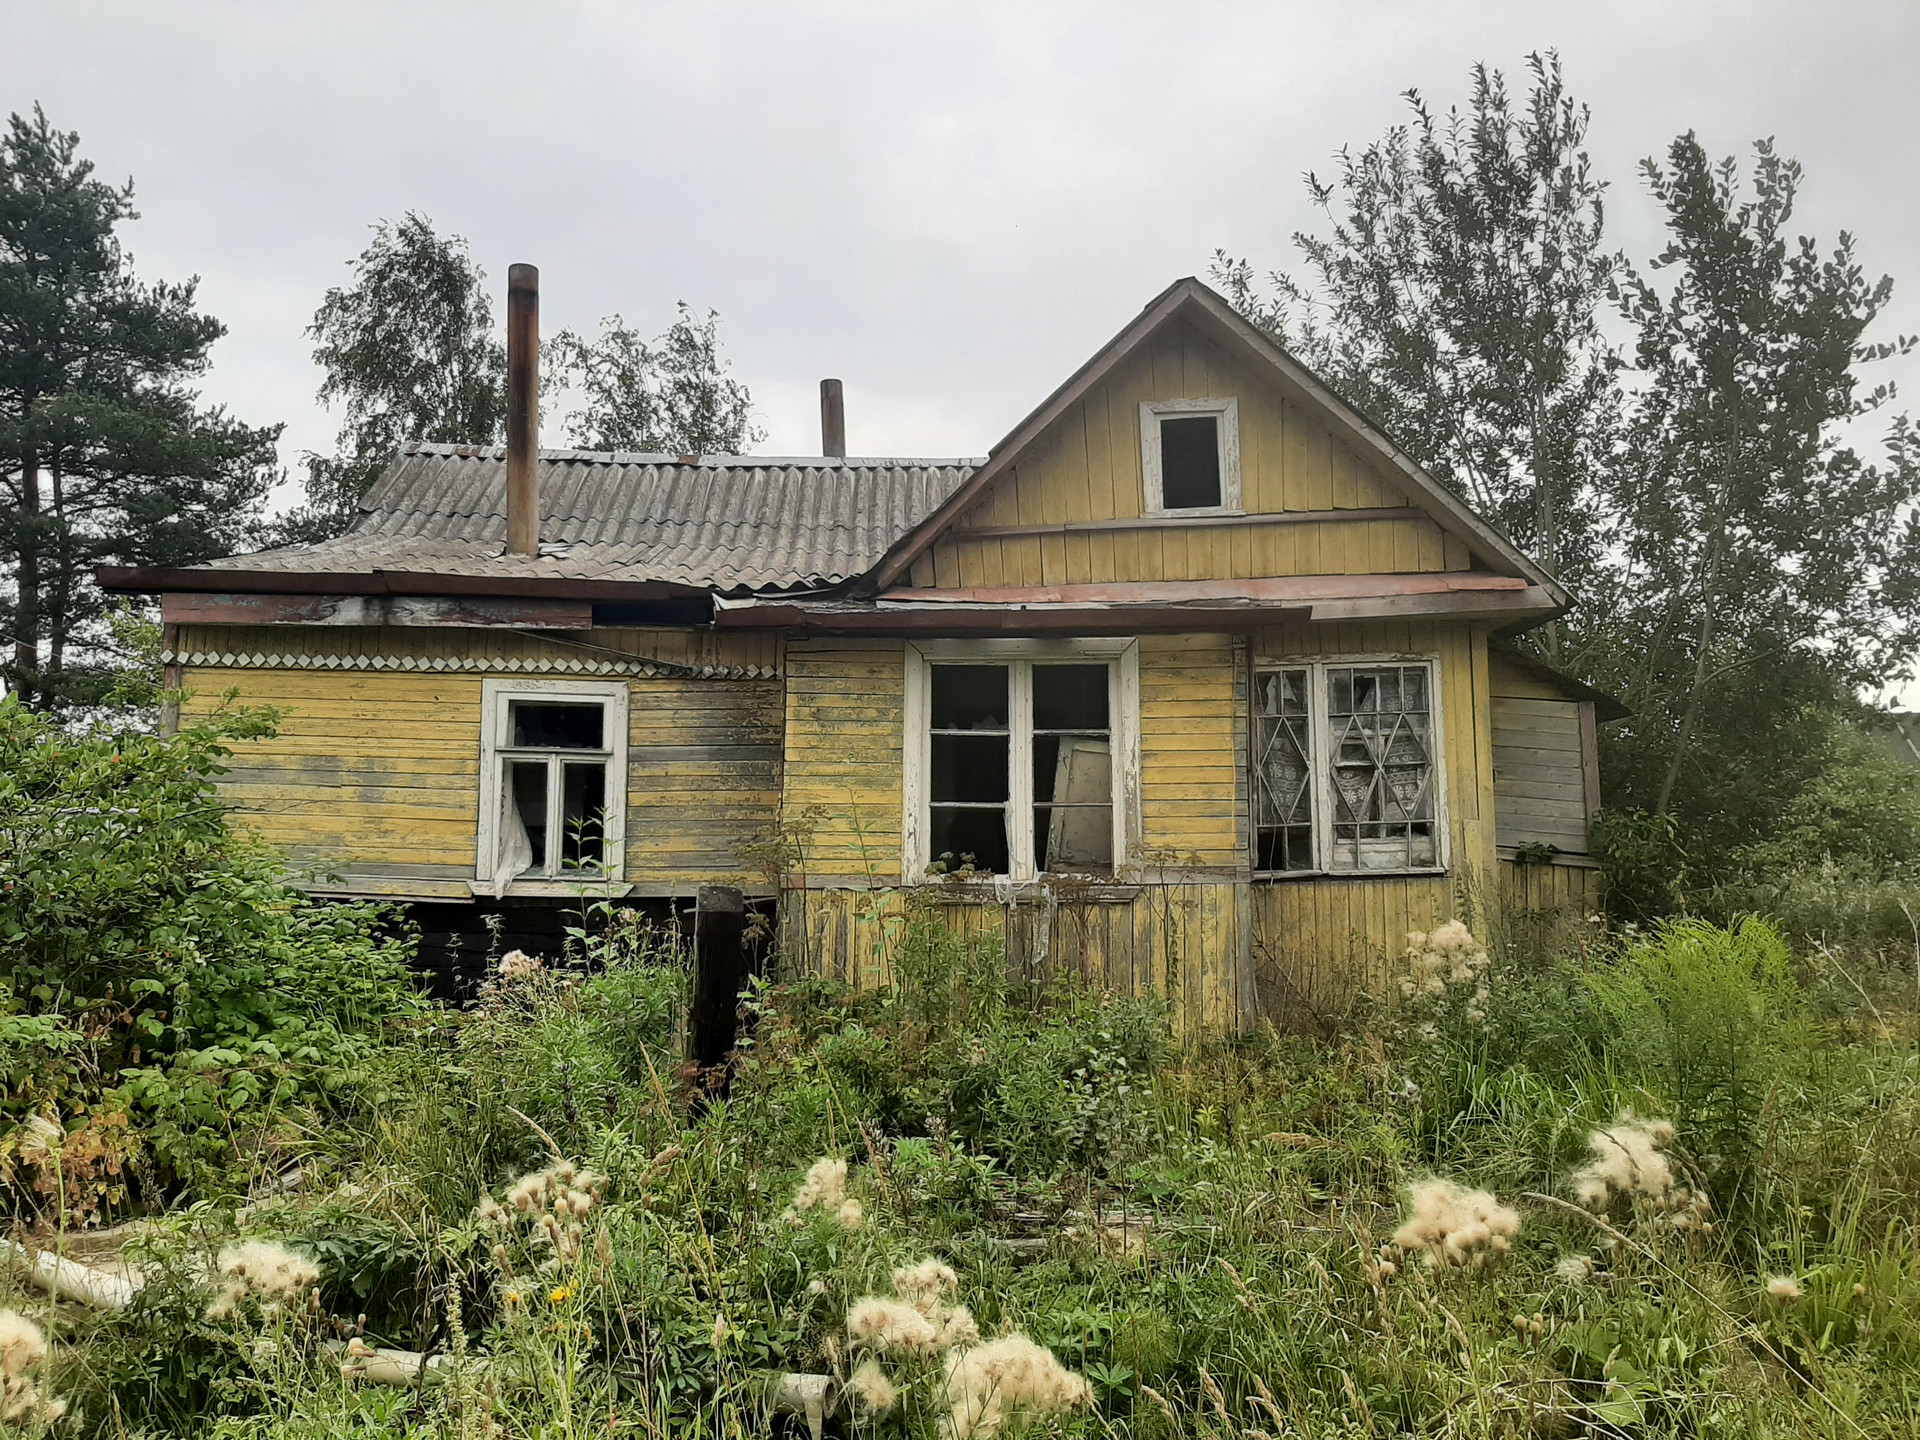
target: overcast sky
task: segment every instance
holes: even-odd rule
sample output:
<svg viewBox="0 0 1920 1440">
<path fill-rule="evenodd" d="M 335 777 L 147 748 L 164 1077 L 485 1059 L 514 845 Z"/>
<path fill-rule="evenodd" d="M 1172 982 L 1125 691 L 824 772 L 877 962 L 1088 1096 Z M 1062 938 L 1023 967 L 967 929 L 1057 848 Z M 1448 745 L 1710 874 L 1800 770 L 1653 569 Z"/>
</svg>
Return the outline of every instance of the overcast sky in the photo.
<svg viewBox="0 0 1920 1440">
<path fill-rule="evenodd" d="M 849 447 L 856 454 L 980 455 L 1166 283 L 1204 270 L 1216 246 L 1267 267 L 1292 264 L 1291 232 L 1315 224 L 1299 177 L 1401 119 L 1408 86 L 1442 106 L 1462 99 L 1476 59 L 1520 75 L 1529 49 L 1558 48 L 1571 91 L 1593 109 L 1590 149 L 1611 186 L 1614 242 L 1643 257 L 1660 238 L 1633 166 L 1691 127 L 1716 156 L 1770 135 L 1808 170 L 1798 218 L 1807 233 L 1855 232 L 1866 267 L 1901 282 L 1882 334 L 1920 331 L 1920 3 L 1910 0 L 1425 3 L 875 4 L 88 3 L 0 0 L 0 99 L 21 112 L 38 100 L 109 177 L 133 176 L 142 217 L 125 235 L 144 278 L 200 276 L 203 305 L 229 325 L 205 389 L 249 422 L 285 421 L 284 460 L 331 442 L 302 328 L 377 220 L 415 208 L 468 239 L 497 290 L 514 260 L 542 268 L 544 330 L 587 326 L 614 310 L 650 334 L 668 325 L 677 299 L 717 309 L 735 372 L 751 386 L 770 455 L 818 451 L 817 379 L 846 379 Z M 1920 395 L 1920 360 L 1882 368 Z"/>
</svg>

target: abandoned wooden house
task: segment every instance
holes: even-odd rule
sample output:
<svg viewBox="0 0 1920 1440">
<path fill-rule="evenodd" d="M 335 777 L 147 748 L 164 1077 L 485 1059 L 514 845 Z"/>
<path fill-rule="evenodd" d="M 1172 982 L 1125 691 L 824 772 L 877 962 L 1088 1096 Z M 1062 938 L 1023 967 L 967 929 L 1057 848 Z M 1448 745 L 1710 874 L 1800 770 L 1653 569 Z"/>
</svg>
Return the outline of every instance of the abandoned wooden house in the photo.
<svg viewBox="0 0 1920 1440">
<path fill-rule="evenodd" d="M 109 589 L 162 593 L 168 675 L 202 712 L 228 692 L 285 710 L 278 738 L 241 745 L 224 786 L 242 819 L 310 866 L 316 892 L 410 902 L 430 931 L 478 931 L 481 913 L 515 906 L 520 930 L 588 895 L 663 905 L 708 884 L 741 884 L 775 910 L 783 961 L 865 981 L 884 970 L 909 894 L 943 907 L 959 926 L 1000 928 L 1017 963 L 1078 966 L 1099 986 L 1165 988 L 1191 1022 L 1225 1028 L 1333 1000 L 1383 976 L 1412 932 L 1444 921 L 1466 893 L 1537 907 L 1590 903 L 1587 819 L 1599 802 L 1594 737 L 1612 702 L 1520 654 L 1509 638 L 1568 607 L 1562 586 L 1204 284 L 1186 278 L 1156 298 L 982 459 L 847 458 L 837 382 L 823 384 L 823 456 L 787 459 L 536 451 L 537 292 L 531 267 L 515 267 L 510 286 L 511 411 L 506 448 L 412 444 L 372 487 L 347 535 L 181 570 L 103 570 Z"/>
</svg>

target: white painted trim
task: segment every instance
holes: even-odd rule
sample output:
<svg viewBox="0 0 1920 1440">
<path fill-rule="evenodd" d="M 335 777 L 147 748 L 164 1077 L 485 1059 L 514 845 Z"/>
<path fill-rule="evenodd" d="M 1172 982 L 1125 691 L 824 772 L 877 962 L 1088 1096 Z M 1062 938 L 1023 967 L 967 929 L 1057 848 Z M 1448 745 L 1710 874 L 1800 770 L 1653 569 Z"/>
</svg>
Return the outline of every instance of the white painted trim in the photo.
<svg viewBox="0 0 1920 1440">
<path fill-rule="evenodd" d="M 509 701 L 522 698 L 536 699 L 601 700 L 605 709 L 606 749 L 583 753 L 603 758 L 607 767 L 607 810 L 604 843 L 605 864 L 600 874 L 575 881 L 546 876 L 529 876 L 508 885 L 509 895 L 571 894 L 583 886 L 594 889 L 622 883 L 624 868 L 624 824 L 628 790 L 629 688 L 625 682 L 533 679 L 483 679 L 480 775 L 475 881 L 491 893 L 498 839 L 501 768 Z"/>
<path fill-rule="evenodd" d="M 933 640 L 907 643 L 904 648 L 903 779 L 903 880 L 907 885 L 925 884 L 929 856 L 930 740 L 928 726 L 932 664 L 972 661 L 1009 665 L 1009 814 L 1031 816 L 1031 667 L 1034 662 L 1103 661 L 1108 662 L 1110 747 L 1116 761 L 1113 798 L 1114 874 L 1117 879 L 1142 851 L 1139 646 L 1132 637 L 1086 637 L 1066 639 Z M 1008 863 L 1015 885 L 1038 881 L 1030 823 L 1011 826 Z"/>
<path fill-rule="evenodd" d="M 1305 669 L 1309 675 L 1309 705 L 1308 726 L 1312 768 L 1314 853 L 1320 864 L 1312 870 L 1251 872 L 1260 881 L 1280 881 L 1322 878 L 1364 878 L 1446 874 L 1450 870 L 1452 843 L 1446 752 L 1446 721 L 1442 656 L 1437 651 L 1417 653 L 1379 653 L 1319 656 L 1253 655 L 1253 685 L 1248 686 L 1247 753 L 1249 810 L 1251 815 L 1258 780 L 1251 774 L 1253 746 L 1258 732 L 1255 714 L 1258 676 L 1262 670 Z M 1328 718 L 1326 676 L 1329 669 L 1416 664 L 1427 667 L 1432 729 L 1435 844 L 1436 865 L 1380 870 L 1336 869 L 1331 866 L 1333 813 L 1331 767 L 1328 763 Z M 1258 824 L 1249 823 L 1250 857 L 1258 859 Z"/>
<path fill-rule="evenodd" d="M 1214 398 L 1149 401 L 1140 402 L 1141 444 L 1144 512 L 1150 516 L 1168 515 L 1182 517 L 1233 516 L 1242 514 L 1241 458 L 1237 398 Z M 1166 415 L 1215 415 L 1220 421 L 1221 504 L 1217 506 L 1167 508 L 1163 502 L 1160 418 Z"/>
</svg>

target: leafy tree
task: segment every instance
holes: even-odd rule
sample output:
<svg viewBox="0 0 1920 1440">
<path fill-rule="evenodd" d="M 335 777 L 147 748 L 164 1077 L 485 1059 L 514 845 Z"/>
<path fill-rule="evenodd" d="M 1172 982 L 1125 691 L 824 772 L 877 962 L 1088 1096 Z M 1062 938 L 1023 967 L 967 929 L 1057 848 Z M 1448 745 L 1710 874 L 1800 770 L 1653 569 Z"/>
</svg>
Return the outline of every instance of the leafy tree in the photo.
<svg viewBox="0 0 1920 1440">
<path fill-rule="evenodd" d="M 484 272 L 471 258 L 464 238 L 437 234 L 431 219 L 411 210 L 399 222 L 379 221 L 373 241 L 352 263 L 353 283 L 328 290 L 306 333 L 317 343 L 312 358 L 327 372 L 317 398 L 344 411 L 333 456 L 307 455 L 306 505 L 283 521 L 280 539 L 315 540 L 343 532 L 352 522 L 356 503 L 382 469 L 409 439 L 462 444 L 498 443 L 505 426 L 505 349 L 497 336 Z"/>
<path fill-rule="evenodd" d="M 731 377 L 719 351 L 716 311 L 699 320 L 685 302 L 679 303 L 679 317 L 666 333 L 649 344 L 617 314 L 602 320 L 600 337 L 590 343 L 571 331 L 561 331 L 547 346 L 548 389 L 554 394 L 569 386 L 579 392 L 585 407 L 568 413 L 564 421 L 576 447 L 590 450 L 672 454 L 741 454 L 765 436 L 751 421 L 751 394 L 745 385 Z"/>
<path fill-rule="evenodd" d="M 1737 161 L 1711 162 L 1691 132 L 1672 143 L 1666 165 L 1644 161 L 1645 182 L 1667 213 L 1669 243 L 1650 269 L 1672 272 L 1667 287 L 1629 267 L 1618 284 L 1622 312 L 1636 325 L 1638 386 L 1625 449 L 1612 473 L 1622 604 L 1593 627 L 1580 649 L 1585 668 L 1606 675 L 1634 704 L 1637 744 L 1661 763 L 1627 768 L 1635 803 L 1667 813 L 1717 713 L 1744 737 L 1794 724 L 1824 678 L 1830 693 L 1879 677 L 1912 657 L 1920 632 L 1911 603 L 1920 574 L 1920 527 L 1908 513 L 1920 490 L 1911 429 L 1898 424 L 1889 464 L 1869 464 L 1845 441 L 1841 427 L 1892 399 L 1890 385 L 1863 392 L 1856 366 L 1912 346 L 1911 340 L 1869 345 L 1863 335 L 1891 294 L 1891 279 L 1867 280 L 1845 232 L 1825 255 L 1813 239 L 1786 234 L 1802 169 L 1762 141 L 1756 149 L 1751 198 L 1742 194 Z M 1712 784 L 1686 808 L 1711 808 L 1733 777 L 1711 761 L 1693 772 Z M 1778 793 L 1778 776 L 1755 770 L 1739 778 Z"/>
<path fill-rule="evenodd" d="M 218 407 L 201 408 L 190 382 L 206 370 L 211 345 L 226 332 L 219 321 L 196 310 L 196 282 L 142 284 L 114 233 L 121 222 L 135 218 L 131 187 L 106 184 L 79 154 L 77 133 L 56 131 L 37 105 L 32 120 L 13 114 L 0 147 L 0 580 L 0 619 L 12 641 L 4 678 L 22 695 L 41 705 L 97 699 L 112 683 L 111 649 L 105 634 L 106 602 L 89 576 L 97 563 L 187 565 L 230 552 L 245 539 L 275 476 L 274 447 L 280 427 L 247 427 Z"/>
<path fill-rule="evenodd" d="M 1602 245 L 1604 185 L 1593 176 L 1584 144 L 1590 115 L 1567 94 L 1556 55 L 1528 57 L 1532 88 L 1517 109 L 1501 72 L 1477 65 L 1468 109 L 1436 116 L 1416 90 L 1405 92 L 1414 118 L 1358 153 L 1342 150 L 1333 182 L 1307 176 L 1311 199 L 1332 224 L 1326 236 L 1294 235 L 1311 279 L 1273 272 L 1263 288 L 1250 264 L 1217 251 L 1212 272 L 1234 303 L 1375 419 L 1429 471 L 1461 492 L 1547 566 L 1575 580 L 1590 570 L 1597 554 L 1598 505 L 1588 480 L 1613 449 L 1619 401 L 1615 357 L 1600 328 L 1616 260 Z"/>
</svg>

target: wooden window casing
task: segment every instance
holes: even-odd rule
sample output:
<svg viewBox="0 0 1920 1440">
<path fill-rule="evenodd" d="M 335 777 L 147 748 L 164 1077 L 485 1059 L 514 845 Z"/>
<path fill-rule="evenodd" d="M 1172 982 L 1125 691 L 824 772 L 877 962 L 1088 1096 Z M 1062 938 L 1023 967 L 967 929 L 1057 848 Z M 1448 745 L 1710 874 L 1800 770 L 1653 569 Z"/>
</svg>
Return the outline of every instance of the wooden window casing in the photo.
<svg viewBox="0 0 1920 1440">
<path fill-rule="evenodd" d="M 1139 852 L 1138 645 L 1129 639 L 923 642 L 906 646 L 906 708 L 903 780 L 903 867 L 909 884 L 958 867 L 969 852 L 979 873 L 1022 883 L 1054 876 L 1103 880 L 1117 877 Z M 1104 695 L 1080 694 L 1076 711 L 1073 691 L 1085 692 L 1089 670 L 1104 671 Z M 985 834 L 997 821 L 1004 850 Z M 1000 702 L 1006 712 L 988 714 Z"/>
<path fill-rule="evenodd" d="M 476 884 L 517 895 L 570 894 L 583 882 L 598 884 L 622 881 L 624 864 L 624 823 L 627 785 L 628 687 L 624 682 L 489 679 L 483 682 L 479 820 L 476 856 Z M 561 734 L 515 733 L 516 707 L 599 709 L 597 745 Z M 545 803 L 537 841 L 532 838 L 534 826 L 526 824 L 535 864 L 506 878 L 500 874 L 509 844 L 510 805 L 524 822 L 536 781 Z M 598 804 L 593 815 L 570 813 L 569 795 L 593 795 L 592 771 L 599 771 Z"/>
<path fill-rule="evenodd" d="M 1250 722 L 1249 791 L 1252 807 L 1253 872 L 1260 879 L 1445 873 L 1449 858 L 1440 666 L 1432 656 L 1335 656 L 1312 660 L 1257 660 L 1254 669 Z"/>
<path fill-rule="evenodd" d="M 1238 402 L 1233 398 L 1150 401 L 1140 402 L 1143 508 L 1146 515 L 1182 517 L 1218 515 L 1235 516 L 1243 514 Z M 1212 417 L 1216 425 L 1219 501 L 1213 505 L 1169 504 L 1162 440 L 1162 422 L 1174 423 Z"/>
</svg>

